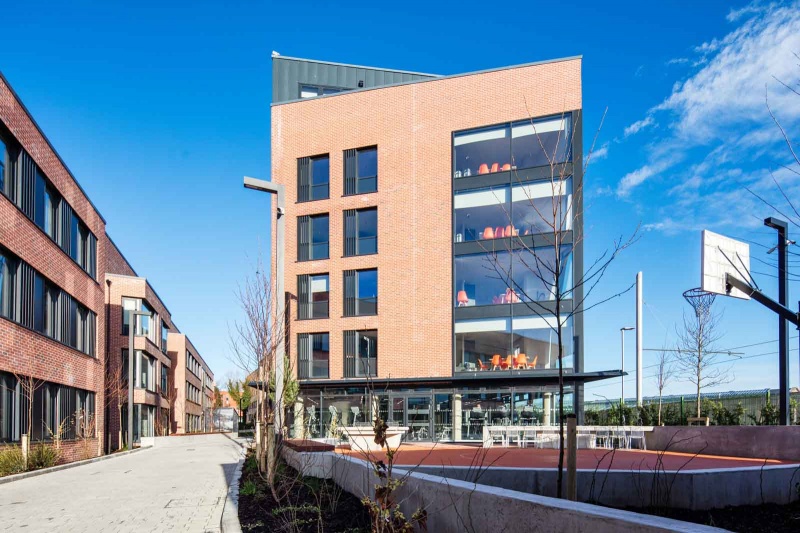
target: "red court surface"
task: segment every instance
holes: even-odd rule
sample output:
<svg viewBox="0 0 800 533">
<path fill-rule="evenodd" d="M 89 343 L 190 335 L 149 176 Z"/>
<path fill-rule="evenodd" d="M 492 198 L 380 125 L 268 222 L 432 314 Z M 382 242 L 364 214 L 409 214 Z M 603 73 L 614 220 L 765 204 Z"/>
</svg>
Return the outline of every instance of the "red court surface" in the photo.
<svg viewBox="0 0 800 533">
<path fill-rule="evenodd" d="M 408 466 L 425 465 L 430 466 L 497 467 L 558 468 L 558 450 L 529 448 L 503 447 L 482 448 L 478 446 L 463 446 L 448 444 L 440 444 L 425 446 L 403 444 L 395 456 L 395 466 Z M 669 471 L 683 470 L 722 469 L 752 467 L 760 467 L 766 464 L 764 459 L 731 457 L 637 450 L 579 449 L 577 457 L 577 469 L 600 469 L 648 471 L 658 468 Z M 365 459 L 365 452 L 357 451 L 342 447 L 337 448 L 337 452 Z M 385 460 L 385 453 L 375 451 L 368 460 Z M 788 461 L 767 460 L 766 465 L 796 464 Z"/>
</svg>

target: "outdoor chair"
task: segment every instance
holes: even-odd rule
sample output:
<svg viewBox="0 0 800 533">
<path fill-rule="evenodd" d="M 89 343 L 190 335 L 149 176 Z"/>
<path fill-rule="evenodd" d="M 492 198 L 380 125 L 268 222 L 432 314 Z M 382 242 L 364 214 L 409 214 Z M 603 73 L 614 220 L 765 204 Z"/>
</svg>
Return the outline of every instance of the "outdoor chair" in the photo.
<svg viewBox="0 0 800 533">
<path fill-rule="evenodd" d="M 481 371 L 486 371 L 490 369 L 489 365 L 485 364 L 481 359 L 478 359 L 478 369 Z"/>
<path fill-rule="evenodd" d="M 529 367 L 527 356 L 524 352 L 515 357 L 514 364 L 514 369 L 528 369 Z"/>
<path fill-rule="evenodd" d="M 596 442 L 599 447 L 606 448 L 610 448 L 610 437 L 608 429 L 598 429 L 596 433 Z"/>
<path fill-rule="evenodd" d="M 520 447 L 526 448 L 531 442 L 535 446 L 537 442 L 537 431 L 534 429 L 523 429 L 519 443 Z"/>
<path fill-rule="evenodd" d="M 646 446 L 645 435 L 643 430 L 632 430 L 628 438 L 628 448 L 630 448 L 633 440 L 637 440 L 641 443 L 640 448 L 646 451 Z"/>
<path fill-rule="evenodd" d="M 357 423 L 358 418 L 360 415 L 360 408 L 358 407 L 351 407 L 351 411 L 353 415 L 352 425 L 353 423 L 354 427 Z"/>
<path fill-rule="evenodd" d="M 489 442 L 490 446 L 494 446 L 495 442 L 499 442 L 502 447 L 507 447 L 506 433 L 505 429 L 497 428 L 498 429 L 490 428 L 489 431 Z"/>
</svg>

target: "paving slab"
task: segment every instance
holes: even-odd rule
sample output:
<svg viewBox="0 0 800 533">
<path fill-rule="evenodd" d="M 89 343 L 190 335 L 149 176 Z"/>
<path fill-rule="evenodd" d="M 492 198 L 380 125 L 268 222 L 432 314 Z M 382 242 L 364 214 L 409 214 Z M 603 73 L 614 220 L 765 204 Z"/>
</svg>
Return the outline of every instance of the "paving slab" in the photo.
<svg viewBox="0 0 800 533">
<path fill-rule="evenodd" d="M 239 443 L 223 435 L 199 435 L 164 438 L 152 449 L 110 460 L 93 463 L 0 485 L 0 531 L 118 532 L 145 531 L 220 532 L 220 521 L 229 485 L 244 451 Z"/>
</svg>

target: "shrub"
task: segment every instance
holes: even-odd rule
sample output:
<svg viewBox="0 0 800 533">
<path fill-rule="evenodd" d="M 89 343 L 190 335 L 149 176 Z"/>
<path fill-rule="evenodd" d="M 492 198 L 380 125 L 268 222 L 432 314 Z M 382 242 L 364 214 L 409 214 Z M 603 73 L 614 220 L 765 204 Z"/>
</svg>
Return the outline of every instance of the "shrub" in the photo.
<svg viewBox="0 0 800 533">
<path fill-rule="evenodd" d="M 10 446 L 0 449 L 0 476 L 10 475 L 24 472 L 26 469 L 25 460 L 20 446 Z"/>
<path fill-rule="evenodd" d="M 248 480 L 243 483 L 240 489 L 240 495 L 248 496 L 252 496 L 256 494 L 257 490 L 257 485 L 252 481 Z"/>
<path fill-rule="evenodd" d="M 28 458 L 28 464 L 29 470 L 34 470 L 56 466 L 61 458 L 60 450 L 52 446 L 42 443 L 32 446 Z"/>
</svg>

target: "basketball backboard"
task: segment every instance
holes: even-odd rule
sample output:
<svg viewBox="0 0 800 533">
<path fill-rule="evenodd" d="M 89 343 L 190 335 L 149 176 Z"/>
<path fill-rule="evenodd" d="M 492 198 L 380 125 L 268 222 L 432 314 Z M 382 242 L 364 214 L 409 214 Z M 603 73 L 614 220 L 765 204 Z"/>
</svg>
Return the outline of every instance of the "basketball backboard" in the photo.
<svg viewBox="0 0 800 533">
<path fill-rule="evenodd" d="M 707 230 L 702 230 L 701 269 L 701 288 L 706 291 L 718 294 L 744 299 L 750 299 L 749 295 L 735 288 L 730 293 L 726 292 L 726 274 L 730 274 L 747 283 L 751 283 L 750 266 L 750 253 L 748 244 Z"/>
</svg>

